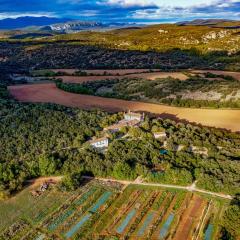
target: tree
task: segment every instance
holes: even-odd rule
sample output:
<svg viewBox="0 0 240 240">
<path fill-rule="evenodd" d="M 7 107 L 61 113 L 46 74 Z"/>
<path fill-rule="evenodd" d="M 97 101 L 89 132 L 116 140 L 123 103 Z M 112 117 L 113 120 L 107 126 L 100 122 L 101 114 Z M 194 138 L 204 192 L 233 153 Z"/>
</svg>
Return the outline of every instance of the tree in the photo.
<svg viewBox="0 0 240 240">
<path fill-rule="evenodd" d="M 60 161 L 56 159 L 55 160 L 53 156 L 44 155 L 41 155 L 39 158 L 39 170 L 41 175 L 43 176 L 48 175 L 55 174 L 57 170 L 60 166 Z"/>
<path fill-rule="evenodd" d="M 78 188 L 80 185 L 82 181 L 82 173 L 80 172 L 81 173 L 76 173 L 68 174 L 63 178 L 62 183 L 62 187 L 68 191 L 72 191 Z"/>
<path fill-rule="evenodd" d="M 117 162 L 114 167 L 113 170 L 112 174 L 113 176 L 114 177 L 118 179 L 126 179 L 131 180 L 135 178 L 136 178 L 136 174 L 130 166 L 125 162 Z"/>
<path fill-rule="evenodd" d="M 235 195 L 235 196 L 231 203 L 231 204 L 225 212 L 224 214 L 223 221 L 224 230 L 223 233 L 224 233 L 223 235 L 227 240 L 226 236 L 231 236 L 227 239 L 238 239 L 238 238 L 240 235 L 240 195 L 239 193 Z"/>
</svg>

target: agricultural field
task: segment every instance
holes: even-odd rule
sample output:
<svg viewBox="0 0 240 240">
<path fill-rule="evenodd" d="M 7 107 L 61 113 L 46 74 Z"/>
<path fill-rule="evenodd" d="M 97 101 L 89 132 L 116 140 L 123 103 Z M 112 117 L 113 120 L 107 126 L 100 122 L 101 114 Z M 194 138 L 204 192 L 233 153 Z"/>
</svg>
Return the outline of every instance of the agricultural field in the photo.
<svg viewBox="0 0 240 240">
<path fill-rule="evenodd" d="M 189 77 L 183 72 L 163 72 L 158 69 L 117 69 L 113 70 L 109 69 L 103 70 L 88 70 L 66 69 L 45 69 L 32 71 L 30 73 L 32 77 L 54 77 L 60 79 L 66 83 L 82 83 L 102 80 L 106 80 L 119 79 L 119 80 L 127 78 L 144 78 L 150 80 L 154 80 L 158 78 L 165 78 L 170 77 L 182 80 L 185 80 Z"/>
<path fill-rule="evenodd" d="M 43 84 L 16 85 L 8 87 L 9 90 L 12 96 L 16 99 L 23 102 L 33 102 L 54 103 L 71 107 L 80 107 L 86 109 L 94 109 L 98 108 L 113 112 L 130 110 L 135 111 L 142 111 L 157 114 L 164 118 L 170 118 L 182 120 L 213 127 L 222 128 L 234 131 L 240 131 L 240 110 L 212 109 L 186 108 L 182 108 L 142 102 L 136 101 L 130 101 L 86 95 L 76 94 L 71 93 L 58 89 L 54 83 L 47 83 Z"/>
<path fill-rule="evenodd" d="M 75 84 L 64 84 L 58 83 L 57 86 L 64 90 L 74 92 L 70 89 L 76 89 L 80 86 L 93 94 L 98 96 L 109 97 L 131 100 L 156 103 L 161 104 L 173 105 L 181 107 L 197 107 L 216 108 L 225 107 L 240 108 L 240 99 L 239 80 L 235 79 L 230 76 L 218 75 L 207 73 L 203 76 L 192 76 L 184 80 L 177 79 L 177 76 L 172 78 L 171 74 L 164 76 L 159 76 L 159 78 L 156 73 L 156 79 L 152 79 L 153 81 L 146 79 L 144 74 L 138 77 L 121 78 L 103 81 L 93 81 L 79 85 Z"/>
<path fill-rule="evenodd" d="M 199 108 L 213 108 L 240 109 L 239 72 L 233 72 L 204 70 L 169 72 L 160 72 L 155 69 L 141 69 L 97 70 L 57 69 L 53 70 L 44 69 L 42 70 L 35 70 L 30 72 L 30 76 L 15 76 L 16 83 L 22 79 L 29 83 L 40 82 L 44 83 L 48 80 L 52 81 L 56 80 L 57 87 L 68 92 L 114 98 L 169 105 L 178 107 Z"/>
<path fill-rule="evenodd" d="M 126 188 L 122 188 L 122 185 L 114 184 L 110 182 L 104 183 L 96 180 L 92 180 L 73 192 L 64 193 L 54 187 L 43 194 L 39 197 L 33 197 L 28 188 L 11 199 L 1 204 L 0 211 L 0 226 L 0 240 L 21 239 L 32 240 L 57 239 L 110 239 L 111 236 L 115 239 L 161 239 L 201 239 L 208 240 L 217 239 L 220 229 L 220 225 L 223 212 L 228 203 L 227 201 L 221 201 L 217 199 L 208 199 L 207 197 L 187 192 L 174 190 L 170 190 L 154 187 L 134 185 L 130 185 Z"/>
<path fill-rule="evenodd" d="M 187 76 L 186 75 L 182 73 L 177 73 L 157 72 L 155 73 L 147 73 L 124 75 L 117 76 L 111 75 L 107 76 L 101 75 L 103 76 L 81 76 L 83 77 L 75 76 L 62 76 L 58 78 L 62 79 L 64 83 L 80 83 L 96 81 L 102 80 L 106 80 L 116 79 L 116 78 L 120 80 L 125 79 L 130 77 L 133 78 L 145 78 L 148 80 L 154 80 L 158 78 L 163 78 L 167 77 L 178 78 L 182 80 L 186 80 L 187 78 Z"/>
</svg>

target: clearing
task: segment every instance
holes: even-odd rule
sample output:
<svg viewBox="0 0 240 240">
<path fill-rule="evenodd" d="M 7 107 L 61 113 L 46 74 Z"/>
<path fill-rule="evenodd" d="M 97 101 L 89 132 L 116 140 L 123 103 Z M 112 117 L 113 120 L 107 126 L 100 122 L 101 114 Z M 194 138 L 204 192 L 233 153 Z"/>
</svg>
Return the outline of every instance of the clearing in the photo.
<svg viewBox="0 0 240 240">
<path fill-rule="evenodd" d="M 100 76 L 64 76 L 56 77 L 63 80 L 63 82 L 68 83 L 81 83 L 94 81 L 116 79 L 136 78 L 141 78 L 150 80 L 154 80 L 160 78 L 166 78 L 171 77 L 177 79 L 184 80 L 188 79 L 187 75 L 183 74 L 185 73 L 177 72 L 155 72 L 153 73 L 142 73 L 126 75 L 114 76 L 104 76 L 106 75 Z"/>
</svg>

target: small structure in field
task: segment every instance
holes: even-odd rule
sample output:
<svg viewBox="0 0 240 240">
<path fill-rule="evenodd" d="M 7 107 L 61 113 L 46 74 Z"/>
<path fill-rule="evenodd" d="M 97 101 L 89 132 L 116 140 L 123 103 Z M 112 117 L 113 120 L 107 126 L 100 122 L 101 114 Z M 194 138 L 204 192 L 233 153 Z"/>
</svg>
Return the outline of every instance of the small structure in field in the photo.
<svg viewBox="0 0 240 240">
<path fill-rule="evenodd" d="M 49 180 L 44 182 L 40 185 L 39 190 L 33 190 L 31 191 L 31 195 L 34 197 L 38 197 L 42 195 L 44 192 L 48 190 L 51 185 L 54 185 L 58 183 L 52 179 Z"/>
<path fill-rule="evenodd" d="M 205 147 L 191 146 L 189 147 L 189 151 L 195 154 L 199 154 L 204 156 L 208 156 L 208 149 Z"/>
<path fill-rule="evenodd" d="M 107 148 L 109 144 L 109 139 L 107 137 L 103 137 L 101 138 L 100 138 L 89 141 L 89 143 L 92 147 L 100 149 L 101 147 L 101 149 L 103 148 Z"/>
<path fill-rule="evenodd" d="M 44 182 L 40 187 L 40 191 L 43 192 L 47 190 L 49 186 L 49 183 L 48 182 Z"/>
<path fill-rule="evenodd" d="M 135 120 L 140 121 L 138 122 L 144 121 L 144 114 L 132 112 L 130 110 L 126 113 L 124 113 L 124 118 L 126 121 L 130 121 Z"/>
</svg>

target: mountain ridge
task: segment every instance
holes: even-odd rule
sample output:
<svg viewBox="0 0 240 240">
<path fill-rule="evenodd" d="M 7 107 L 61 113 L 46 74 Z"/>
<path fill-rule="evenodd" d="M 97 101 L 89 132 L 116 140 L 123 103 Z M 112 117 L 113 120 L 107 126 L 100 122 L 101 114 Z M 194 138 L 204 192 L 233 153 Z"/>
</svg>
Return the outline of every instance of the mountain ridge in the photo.
<svg viewBox="0 0 240 240">
<path fill-rule="evenodd" d="M 232 22 L 232 23 L 236 22 L 235 20 L 221 19 L 195 19 L 191 21 L 185 21 L 177 22 L 176 25 L 183 26 L 208 26 L 215 25 L 227 22 Z"/>
<path fill-rule="evenodd" d="M 12 18 L 8 18 L 0 20 L 0 29 L 3 30 L 13 30 L 20 29 L 32 26 L 39 26 L 37 27 L 44 26 L 59 23 L 63 23 L 69 21 L 71 21 L 71 19 L 65 18 L 43 17 L 36 17 L 24 16 L 26 17 Z"/>
</svg>

